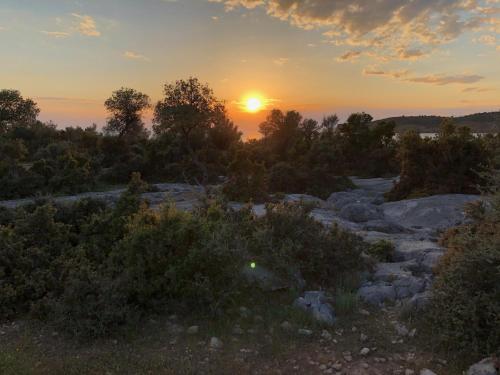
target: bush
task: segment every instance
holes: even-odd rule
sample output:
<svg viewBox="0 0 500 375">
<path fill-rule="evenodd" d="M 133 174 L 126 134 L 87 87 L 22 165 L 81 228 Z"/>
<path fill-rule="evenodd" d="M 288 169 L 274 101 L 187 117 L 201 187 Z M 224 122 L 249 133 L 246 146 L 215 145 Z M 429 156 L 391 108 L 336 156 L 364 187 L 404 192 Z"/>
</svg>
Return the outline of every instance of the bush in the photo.
<svg viewBox="0 0 500 375">
<path fill-rule="evenodd" d="M 489 209 L 484 210 L 482 218 L 474 223 L 457 228 L 449 232 L 444 243 L 449 249 L 438 266 L 436 279 L 433 288 L 433 297 L 430 313 L 430 318 L 434 328 L 443 344 L 452 349 L 460 350 L 469 354 L 486 355 L 500 348 L 500 206 L 492 204 Z M 493 197 L 492 202 L 500 202 L 500 193 Z"/>
<path fill-rule="evenodd" d="M 364 266 L 361 255 L 365 245 L 359 237 L 335 227 L 328 229 L 309 215 L 310 210 L 302 206 L 293 204 L 279 204 L 274 206 L 267 206 L 267 215 L 255 221 L 255 229 L 250 242 L 250 253 L 256 256 L 257 261 L 291 281 L 296 280 L 298 271 L 310 285 L 325 287 L 333 286 L 334 282 L 344 273 L 362 270 Z"/>
<path fill-rule="evenodd" d="M 380 240 L 368 246 L 367 253 L 372 256 L 377 260 L 381 262 L 391 262 L 393 259 L 395 250 L 395 246 L 392 242 L 385 240 Z"/>
</svg>

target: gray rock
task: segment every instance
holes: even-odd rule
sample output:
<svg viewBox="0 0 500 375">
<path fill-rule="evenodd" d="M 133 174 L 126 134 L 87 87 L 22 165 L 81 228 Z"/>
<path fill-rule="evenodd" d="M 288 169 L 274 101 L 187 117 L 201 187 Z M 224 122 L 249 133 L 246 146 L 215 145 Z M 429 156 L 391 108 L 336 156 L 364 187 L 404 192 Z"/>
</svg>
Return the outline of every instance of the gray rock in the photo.
<svg viewBox="0 0 500 375">
<path fill-rule="evenodd" d="M 343 207 L 339 212 L 339 216 L 345 219 L 356 223 L 360 223 L 369 221 L 374 220 L 378 220 L 383 218 L 383 212 L 376 206 L 372 204 L 355 203 L 351 203 Z"/>
<path fill-rule="evenodd" d="M 265 291 L 274 291 L 282 289 L 286 289 L 289 285 L 278 277 L 273 273 L 264 267 L 257 265 L 253 268 L 249 265 L 246 265 L 242 270 L 242 274 L 250 284 L 253 284 Z"/>
<path fill-rule="evenodd" d="M 361 286 L 357 293 L 358 297 L 365 302 L 374 305 L 379 305 L 387 301 L 394 301 L 396 298 L 396 293 L 393 285 L 385 283 L 377 283 L 379 284 Z"/>
<path fill-rule="evenodd" d="M 437 375 L 436 373 L 428 369 L 423 369 L 420 371 L 420 375 Z"/>
<path fill-rule="evenodd" d="M 355 177 L 351 177 L 352 182 L 360 189 L 375 193 L 383 194 L 391 190 L 394 184 L 394 183 L 398 181 L 398 177 L 390 178 L 378 178 L 364 179 Z"/>
<path fill-rule="evenodd" d="M 300 335 L 307 336 L 311 336 L 313 333 L 313 331 L 306 329 L 298 329 L 298 334 Z"/>
<path fill-rule="evenodd" d="M 408 308 L 415 310 L 421 310 L 427 307 L 431 299 L 431 295 L 430 291 L 425 291 L 415 295 L 407 301 L 407 304 Z"/>
<path fill-rule="evenodd" d="M 211 349 L 221 349 L 223 347 L 223 343 L 220 339 L 216 337 L 212 337 L 210 340 L 210 344 L 209 344 Z"/>
<path fill-rule="evenodd" d="M 498 367 L 500 363 L 495 363 L 495 361 L 491 358 L 486 358 L 481 361 L 473 365 L 468 369 L 467 374 L 468 375 L 498 375 Z"/>
<path fill-rule="evenodd" d="M 474 195 L 450 194 L 445 195 L 438 195 L 422 198 L 385 203 L 381 206 L 386 217 L 395 222 L 407 228 L 418 227 L 423 227 L 430 228 L 434 230 L 440 230 L 455 226 L 464 222 L 465 218 L 463 210 L 466 203 L 478 200 L 480 196 Z"/>
<path fill-rule="evenodd" d="M 199 326 L 195 326 L 197 325 L 193 326 L 192 326 L 188 328 L 186 332 L 187 332 L 188 335 L 194 335 L 198 334 L 199 330 Z"/>
<path fill-rule="evenodd" d="M 419 240 L 408 238 L 404 239 L 398 239 L 393 241 L 394 245 L 395 245 L 394 258 L 395 261 L 405 261 L 415 259 L 417 259 L 422 256 L 422 254 L 433 251 L 442 252 L 442 248 L 434 242 L 427 240 Z"/>
<path fill-rule="evenodd" d="M 393 284 L 396 296 L 396 299 L 403 299 L 407 298 L 412 297 L 418 293 L 423 292 L 425 289 L 426 283 L 425 279 L 420 278 L 413 276 L 404 277 L 394 280 L 392 284 Z"/>
<path fill-rule="evenodd" d="M 311 314 L 315 320 L 328 325 L 333 325 L 336 319 L 335 317 L 335 313 L 332 306 L 328 303 L 324 292 L 320 291 L 308 291 L 310 292 L 305 292 L 304 297 L 297 298 L 294 302 L 294 306 L 303 310 Z"/>
<path fill-rule="evenodd" d="M 363 225 L 363 229 L 367 231 L 373 231 L 390 234 L 409 233 L 410 231 L 402 226 L 393 222 L 385 220 L 370 220 Z"/>
<path fill-rule="evenodd" d="M 295 203 L 301 203 L 312 204 L 316 205 L 321 206 L 325 204 L 325 201 L 317 197 L 306 194 L 287 194 L 283 200 L 284 202 Z"/>
</svg>

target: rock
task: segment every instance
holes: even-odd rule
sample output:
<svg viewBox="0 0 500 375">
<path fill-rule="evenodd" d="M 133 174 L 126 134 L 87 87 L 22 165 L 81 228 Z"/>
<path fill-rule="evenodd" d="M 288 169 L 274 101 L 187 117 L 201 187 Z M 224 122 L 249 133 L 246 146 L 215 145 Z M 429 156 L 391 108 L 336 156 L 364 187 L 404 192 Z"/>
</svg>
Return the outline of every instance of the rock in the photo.
<svg viewBox="0 0 500 375">
<path fill-rule="evenodd" d="M 407 336 L 409 335 L 409 331 L 407 327 L 402 323 L 395 321 L 397 322 L 393 322 L 393 325 L 396 331 L 399 336 Z"/>
<path fill-rule="evenodd" d="M 246 265 L 242 270 L 242 274 L 247 280 L 251 284 L 253 284 L 265 291 L 274 291 L 284 289 L 288 287 L 287 283 L 282 280 L 273 273 L 267 269 L 259 265 L 255 265 L 252 268 L 250 265 Z"/>
<path fill-rule="evenodd" d="M 311 313 L 315 320 L 324 323 L 328 325 L 333 325 L 336 319 L 334 311 L 332 306 L 328 302 L 324 292 L 320 291 L 309 291 L 304 293 L 304 297 L 300 297 L 295 300 L 294 306 L 299 308 L 307 312 Z"/>
<path fill-rule="evenodd" d="M 412 276 L 408 276 L 394 280 L 392 284 L 393 284 L 397 300 L 398 299 L 402 299 L 412 297 L 417 294 L 425 290 L 426 283 L 425 279 L 420 278 Z"/>
<path fill-rule="evenodd" d="M 221 349 L 223 347 L 223 343 L 220 339 L 216 337 L 212 337 L 210 340 L 210 348 L 213 349 Z"/>
<path fill-rule="evenodd" d="M 288 331 L 290 331 L 292 329 L 292 325 L 287 321 L 283 321 L 285 322 L 282 322 L 280 326 L 283 330 Z"/>
<path fill-rule="evenodd" d="M 310 336 L 314 333 L 313 332 L 312 330 L 304 329 L 298 329 L 298 334 L 304 336 Z"/>
<path fill-rule="evenodd" d="M 430 228 L 434 230 L 441 230 L 461 224 L 465 221 L 464 208 L 465 204 L 479 199 L 478 195 L 450 194 L 445 195 L 437 195 L 428 197 L 384 203 L 381 207 L 386 217 L 393 221 L 407 228 L 418 227 Z"/>
<path fill-rule="evenodd" d="M 372 178 L 368 179 L 353 177 L 351 177 L 352 182 L 356 185 L 358 189 L 361 189 L 367 192 L 379 194 L 383 194 L 386 192 L 390 191 L 399 178 L 398 177 L 390 178 Z"/>
<path fill-rule="evenodd" d="M 342 363 L 337 361 L 338 362 L 335 362 L 332 366 L 333 369 L 337 371 L 340 371 L 341 370 L 343 366 Z"/>
<path fill-rule="evenodd" d="M 186 332 L 190 335 L 194 335 L 198 334 L 199 330 L 199 326 L 194 325 L 194 326 L 189 327 Z"/>
<path fill-rule="evenodd" d="M 367 231 L 372 231 L 390 234 L 409 233 L 410 231 L 406 228 L 396 223 L 390 221 L 384 220 L 370 220 L 363 225 L 363 229 Z"/>
<path fill-rule="evenodd" d="M 367 303 L 374 305 L 379 305 L 384 302 L 389 301 L 394 301 L 396 297 L 395 289 L 392 285 L 385 283 L 381 283 L 379 284 L 362 286 L 357 293 L 358 297 Z"/>
<path fill-rule="evenodd" d="M 425 308 L 429 303 L 431 300 L 431 292 L 429 291 L 424 291 L 424 292 L 416 294 L 406 303 L 409 309 L 418 310 L 416 311 L 421 310 Z"/>
<path fill-rule="evenodd" d="M 415 373 L 413 370 L 409 369 L 405 369 L 405 373 L 403 374 L 408 375 L 414 375 Z"/>
<path fill-rule="evenodd" d="M 232 331 L 233 335 L 242 335 L 244 334 L 244 330 L 238 325 L 236 325 L 233 329 Z"/>
<path fill-rule="evenodd" d="M 321 337 L 326 340 L 328 341 L 332 340 L 332 335 L 327 330 L 323 330 L 321 334 Z"/>
<path fill-rule="evenodd" d="M 420 375 L 437 375 L 436 373 L 428 369 L 423 369 L 420 371 Z"/>
<path fill-rule="evenodd" d="M 342 353 L 344 360 L 348 362 L 351 362 L 353 358 L 352 357 L 351 352 L 347 351 L 346 351 Z"/>
<path fill-rule="evenodd" d="M 495 363 L 495 361 L 491 358 L 486 358 L 481 361 L 473 365 L 468 369 L 467 374 L 468 375 L 498 375 L 498 367 L 500 363 Z"/>
<path fill-rule="evenodd" d="M 360 337 L 360 341 L 362 342 L 366 342 L 368 340 L 368 336 L 362 333 L 361 333 Z"/>
<path fill-rule="evenodd" d="M 366 222 L 372 220 L 377 220 L 382 219 L 383 213 L 378 207 L 372 204 L 356 203 L 352 203 L 344 206 L 339 212 L 339 216 L 345 219 L 353 222 L 358 223 Z"/>
<path fill-rule="evenodd" d="M 370 349 L 365 347 L 366 348 L 362 348 L 360 352 L 360 355 L 365 356 L 369 354 L 370 353 Z"/>
<path fill-rule="evenodd" d="M 313 204 L 319 206 L 326 204 L 323 200 L 314 196 L 309 195 L 305 194 L 287 194 L 283 200 L 285 202 L 296 203 L 300 203 Z"/>
</svg>

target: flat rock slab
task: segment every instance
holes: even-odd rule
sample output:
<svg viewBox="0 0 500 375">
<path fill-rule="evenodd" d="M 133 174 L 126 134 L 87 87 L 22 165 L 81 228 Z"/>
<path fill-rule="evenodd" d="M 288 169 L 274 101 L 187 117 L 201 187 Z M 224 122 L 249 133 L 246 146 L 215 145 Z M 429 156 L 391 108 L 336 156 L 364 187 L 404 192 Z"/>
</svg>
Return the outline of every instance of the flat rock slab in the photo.
<svg viewBox="0 0 500 375">
<path fill-rule="evenodd" d="M 435 230 L 441 230 L 461 224 L 465 221 L 464 208 L 467 203 L 479 200 L 481 198 L 477 195 L 451 194 L 439 195 L 415 199 L 384 203 L 381 207 L 386 217 L 390 220 L 408 228 L 429 228 Z"/>
</svg>

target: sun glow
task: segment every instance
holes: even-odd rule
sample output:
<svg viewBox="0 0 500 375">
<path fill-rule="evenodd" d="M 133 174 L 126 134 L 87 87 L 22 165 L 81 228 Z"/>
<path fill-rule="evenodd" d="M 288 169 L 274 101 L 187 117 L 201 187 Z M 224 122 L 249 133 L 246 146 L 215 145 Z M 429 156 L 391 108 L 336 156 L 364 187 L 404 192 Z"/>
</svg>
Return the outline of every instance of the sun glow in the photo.
<svg viewBox="0 0 500 375">
<path fill-rule="evenodd" d="M 245 104 L 246 111 L 253 113 L 257 112 L 263 108 L 263 103 L 261 99 L 257 97 L 248 97 L 250 98 L 246 99 Z"/>
</svg>

